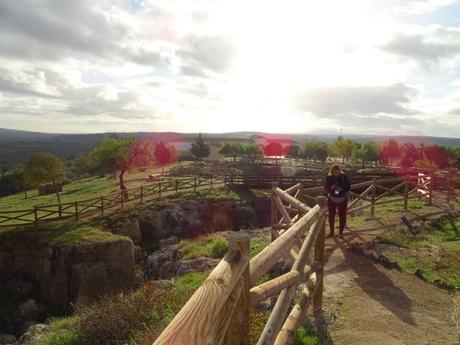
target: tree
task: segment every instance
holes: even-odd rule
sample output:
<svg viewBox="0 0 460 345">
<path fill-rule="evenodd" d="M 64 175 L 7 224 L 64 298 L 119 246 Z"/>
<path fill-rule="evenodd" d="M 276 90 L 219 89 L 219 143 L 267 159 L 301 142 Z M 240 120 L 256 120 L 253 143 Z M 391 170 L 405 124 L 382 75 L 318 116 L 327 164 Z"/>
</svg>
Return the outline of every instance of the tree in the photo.
<svg viewBox="0 0 460 345">
<path fill-rule="evenodd" d="M 55 191 L 58 202 L 60 205 L 60 197 L 59 193 L 58 182 L 63 179 L 64 173 L 64 169 L 63 165 L 61 161 L 57 156 L 47 153 L 32 156 L 25 164 L 25 169 L 26 173 L 25 178 L 28 184 L 37 186 L 38 184 L 45 183 L 52 183 Z"/>
<path fill-rule="evenodd" d="M 421 156 L 420 149 L 417 149 L 414 144 L 410 143 L 406 143 L 402 146 L 401 151 L 401 166 L 405 168 L 411 167 L 414 166 L 414 162 L 421 159 Z"/>
<path fill-rule="evenodd" d="M 96 161 L 101 171 L 108 172 L 115 174 L 118 173 L 120 189 L 125 197 L 127 198 L 127 189 L 124 183 L 124 176 L 126 172 L 133 168 L 147 165 L 153 161 L 154 155 L 154 151 L 152 143 L 148 139 L 139 140 L 131 136 L 119 139 L 112 137 L 104 137 L 101 144 L 92 151 L 92 154 Z"/>
<path fill-rule="evenodd" d="M 381 157 L 384 163 L 390 165 L 392 165 L 396 159 L 400 157 L 401 153 L 400 154 L 400 149 L 398 143 L 395 139 L 390 138 L 390 139 L 385 140 L 383 145 L 381 149 Z"/>
<path fill-rule="evenodd" d="M 329 149 L 327 144 L 323 142 L 315 142 L 313 146 L 313 157 L 315 161 L 318 160 L 324 163 L 329 155 Z"/>
<path fill-rule="evenodd" d="M 209 147 L 204 141 L 202 138 L 202 136 L 200 132 L 199 135 L 195 143 L 192 143 L 192 145 L 190 151 L 191 152 L 193 156 L 200 160 L 204 158 L 209 156 L 210 152 L 210 148 Z"/>
<path fill-rule="evenodd" d="M 284 152 L 283 147 L 280 143 L 276 142 L 271 142 L 264 147 L 264 154 L 267 156 L 282 156 Z"/>
<path fill-rule="evenodd" d="M 219 154 L 223 154 L 225 156 L 229 156 L 233 157 L 233 160 L 236 161 L 236 157 L 242 155 L 244 151 L 244 149 L 242 145 L 238 143 L 231 143 L 225 142 L 221 149 L 219 150 Z"/>
<path fill-rule="evenodd" d="M 299 145 L 292 145 L 291 148 L 290 152 L 290 156 L 294 158 L 298 158 L 300 157 L 301 149 Z"/>
<path fill-rule="evenodd" d="M 431 145 L 433 146 L 423 147 L 423 159 L 428 161 L 428 164 L 434 168 L 443 169 L 449 166 L 449 153 L 448 149 L 442 146 L 436 145 Z"/>
<path fill-rule="evenodd" d="M 177 152 L 176 148 L 172 145 L 168 145 L 166 144 L 162 141 L 158 142 L 160 143 L 156 143 L 154 151 L 155 161 L 155 163 L 158 167 L 159 165 L 162 169 L 162 175 L 164 172 L 164 166 L 171 164 L 175 162 L 177 158 Z"/>
<path fill-rule="evenodd" d="M 262 154 L 262 150 L 259 144 L 253 143 L 249 143 L 251 144 L 242 144 L 242 149 L 244 154 L 247 155 L 255 155 Z"/>
<path fill-rule="evenodd" d="M 354 146 L 353 142 L 340 136 L 339 136 L 335 142 L 334 145 L 334 150 L 343 160 L 344 164 L 345 160 L 351 157 L 352 150 Z"/>
</svg>

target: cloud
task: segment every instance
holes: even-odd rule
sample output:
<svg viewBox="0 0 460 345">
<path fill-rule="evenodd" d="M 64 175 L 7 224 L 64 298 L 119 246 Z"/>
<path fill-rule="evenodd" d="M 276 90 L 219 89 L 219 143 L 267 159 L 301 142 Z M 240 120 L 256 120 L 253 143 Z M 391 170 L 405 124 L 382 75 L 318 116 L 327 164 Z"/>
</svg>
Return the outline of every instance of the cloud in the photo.
<svg viewBox="0 0 460 345">
<path fill-rule="evenodd" d="M 168 62 L 168 58 L 157 49 L 149 45 L 135 33 L 136 24 L 126 13 L 107 2 L 94 2 L 87 0 L 64 0 L 56 2 L 51 0 L 34 1 L 30 0 L 6 1 L 0 2 L 0 50 L 3 57 L 18 58 L 24 60 L 59 60 L 64 58 L 85 55 L 117 61 L 127 61 L 147 65 L 155 65 Z"/>
<path fill-rule="evenodd" d="M 320 116 L 331 118 L 340 118 L 345 115 L 359 115 L 364 116 L 380 114 L 412 114 L 415 112 L 408 107 L 411 97 L 418 95 L 418 90 L 400 83 L 388 86 L 334 87 L 311 89 L 305 91 L 297 96 L 296 104 L 299 110 L 310 112 Z"/>
<path fill-rule="evenodd" d="M 13 73 L 9 70 L 3 67 L 0 67 L 0 91 L 10 94 L 16 95 L 33 96 L 45 98 L 58 98 L 59 96 L 55 90 L 50 90 L 47 86 L 46 77 L 44 71 L 34 70 L 18 70 Z"/>
<path fill-rule="evenodd" d="M 181 69 L 183 74 L 194 76 L 205 75 L 205 70 L 219 73 L 223 73 L 230 69 L 233 61 L 237 54 L 237 49 L 231 39 L 225 36 L 203 36 L 191 35 L 184 41 L 186 42 L 182 48 L 178 49 L 177 55 L 182 58 L 182 65 Z"/>
<path fill-rule="evenodd" d="M 460 57 L 460 28 L 448 27 L 436 26 L 425 27 L 422 32 L 414 34 L 398 34 L 381 48 L 385 51 L 402 57 L 408 59 L 414 60 L 423 65 L 432 65 L 448 59 L 454 59 Z"/>
<path fill-rule="evenodd" d="M 427 0 L 423 1 L 413 1 L 406 5 L 396 8 L 396 13 L 405 13 L 415 15 L 420 15 L 437 10 L 441 8 L 460 3 L 460 0 Z"/>
</svg>

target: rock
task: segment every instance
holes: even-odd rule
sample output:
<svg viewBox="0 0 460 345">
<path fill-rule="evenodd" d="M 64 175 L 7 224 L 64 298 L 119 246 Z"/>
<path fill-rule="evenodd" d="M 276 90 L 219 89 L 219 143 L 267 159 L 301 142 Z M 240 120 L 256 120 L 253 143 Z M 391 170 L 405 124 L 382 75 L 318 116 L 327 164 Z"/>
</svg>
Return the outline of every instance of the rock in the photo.
<svg viewBox="0 0 460 345">
<path fill-rule="evenodd" d="M 255 199 L 253 203 L 253 207 L 256 213 L 259 222 L 259 226 L 263 227 L 267 227 L 271 226 L 271 218 L 270 216 L 271 212 L 271 208 L 270 199 L 266 197 L 265 198 L 261 197 Z"/>
<path fill-rule="evenodd" d="M 137 221 L 129 220 L 124 220 L 124 221 L 116 224 L 112 227 L 110 229 L 112 233 L 124 236 L 131 238 L 134 244 L 138 244 L 141 242 L 142 238 L 142 234 L 140 229 L 139 224 Z"/>
<path fill-rule="evenodd" d="M 176 275 L 182 275 L 191 272 L 203 272 L 214 268 L 220 261 L 220 259 L 215 259 L 204 257 L 200 257 L 194 259 L 181 261 Z"/>
<path fill-rule="evenodd" d="M 15 314 L 14 318 L 16 322 L 17 323 L 21 323 L 27 321 L 37 321 L 39 318 L 40 314 L 43 310 L 43 307 L 39 306 L 36 302 L 35 300 L 31 299 L 19 305 L 17 312 Z"/>
<path fill-rule="evenodd" d="M 55 307 L 70 311 L 72 304 L 85 303 L 104 295 L 118 293 L 130 289 L 135 282 L 135 272 L 132 240 L 128 238 L 114 235 L 102 240 L 97 239 L 88 241 L 64 243 L 56 244 L 52 246 L 45 246 L 32 238 L 22 236 L 0 242 L 0 280 L 9 280 L 18 276 L 26 276 L 37 286 L 41 288 L 41 294 L 46 302 Z"/>
<path fill-rule="evenodd" d="M 171 246 L 166 248 L 159 250 L 148 256 L 146 266 L 146 275 L 148 278 L 157 280 L 160 279 L 166 279 L 175 275 L 176 275 L 180 265 L 180 257 L 179 252 L 176 246 Z"/>
<path fill-rule="evenodd" d="M 172 285 L 173 284 L 171 280 L 154 280 L 153 283 L 156 288 L 165 289 L 170 288 Z"/>
<path fill-rule="evenodd" d="M 254 209 L 250 206 L 238 206 L 235 210 L 235 228 L 238 229 L 252 229 L 258 227 L 258 221 L 256 213 Z"/>
<path fill-rule="evenodd" d="M 8 334 L 0 334 L 0 345 L 15 344 L 16 342 L 16 337 L 14 335 Z"/>
<path fill-rule="evenodd" d="M 160 240 L 159 243 L 160 249 L 170 246 L 178 244 L 180 240 L 179 239 L 177 236 L 172 236 L 166 239 Z"/>
<path fill-rule="evenodd" d="M 143 258 L 143 251 L 141 247 L 136 245 L 133 247 L 133 251 L 134 259 L 135 263 L 139 263 Z"/>
<path fill-rule="evenodd" d="M 49 326 L 44 324 L 36 324 L 32 326 L 31 326 L 25 334 L 20 337 L 16 345 L 21 345 L 32 344 L 43 338 L 46 334 L 47 330 Z"/>
<path fill-rule="evenodd" d="M 20 278 L 15 278 L 7 282 L 7 288 L 10 295 L 17 298 L 21 299 L 25 299 L 33 294 L 34 287 L 33 283 L 19 279 Z"/>
<path fill-rule="evenodd" d="M 16 330 L 15 334 L 19 336 L 25 334 L 28 330 L 31 327 L 37 323 L 33 321 L 28 321 L 21 323 L 16 329 Z"/>
<path fill-rule="evenodd" d="M 138 220 L 141 233 L 144 240 L 159 242 L 160 240 L 168 238 L 172 236 L 177 236 L 181 235 L 181 221 L 179 215 L 172 209 L 166 209 L 158 211 L 149 209 L 141 211 Z"/>
</svg>

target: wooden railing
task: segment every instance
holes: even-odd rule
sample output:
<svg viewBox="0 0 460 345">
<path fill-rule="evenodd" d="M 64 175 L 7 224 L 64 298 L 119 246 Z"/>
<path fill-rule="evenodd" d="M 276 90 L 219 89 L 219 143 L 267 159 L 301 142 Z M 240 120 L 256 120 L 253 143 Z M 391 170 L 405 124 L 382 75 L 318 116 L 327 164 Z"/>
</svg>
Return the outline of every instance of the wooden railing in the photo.
<svg viewBox="0 0 460 345">
<path fill-rule="evenodd" d="M 274 224 L 273 233 L 276 234 L 272 242 L 251 260 L 249 260 L 249 238 L 247 234 L 237 232 L 231 240 L 231 249 L 157 339 L 154 344 L 197 344 L 249 344 L 249 309 L 267 298 L 278 295 L 277 301 L 257 344 L 289 344 L 308 306 L 313 303 L 313 310 L 321 309 L 324 257 L 324 230 L 326 206 L 326 197 L 318 197 L 316 206 L 310 208 L 295 198 L 300 186 L 283 191 L 277 187 L 273 187 L 274 205 L 281 214 L 281 223 L 290 226 L 286 229 L 282 229 Z M 258 285 L 259 280 L 272 269 L 277 262 L 284 258 L 294 259 L 291 271 Z M 289 311 L 296 292 L 300 297 L 296 305 Z"/>
<path fill-rule="evenodd" d="M 70 219 L 78 221 L 83 217 L 103 215 L 108 211 L 114 209 L 118 209 L 145 203 L 153 200 L 157 200 L 169 195 L 173 195 L 183 191 L 195 191 L 199 189 L 212 189 L 223 185 L 224 181 L 218 177 L 203 178 L 195 177 L 187 177 L 189 178 L 171 179 L 156 182 L 125 191 L 83 200 L 58 204 L 34 206 L 34 209 L 23 210 L 0 211 L 0 226 L 9 226 L 35 224 Z"/>
<path fill-rule="evenodd" d="M 271 201 L 271 243 L 249 261 L 249 239 L 247 234 L 237 233 L 231 240 L 231 250 L 212 272 L 191 298 L 152 345 L 249 344 L 249 310 L 257 304 L 273 296 L 278 296 L 276 302 L 256 345 L 285 345 L 292 344 L 294 335 L 311 303 L 313 311 L 321 310 L 322 306 L 324 262 L 325 222 L 327 207 L 327 199 L 323 196 L 310 196 L 323 190 L 323 186 L 312 188 L 304 188 L 300 182 L 284 190 L 273 182 Z M 429 204 L 433 201 L 434 181 L 433 176 L 415 176 L 402 178 L 382 179 L 353 184 L 348 212 L 352 213 L 365 208 L 370 208 L 373 217 L 376 205 L 403 202 L 403 207 L 407 210 L 409 199 L 422 198 Z M 259 284 L 260 279 L 272 269 L 276 263 L 285 258 L 293 263 L 289 272 Z M 316 201 L 312 208 L 306 204 L 306 199 Z M 383 199 L 395 194 L 400 198 Z M 364 202 L 366 205 L 356 206 L 358 202 Z M 296 303 L 291 307 L 295 296 L 297 296 Z"/>
</svg>

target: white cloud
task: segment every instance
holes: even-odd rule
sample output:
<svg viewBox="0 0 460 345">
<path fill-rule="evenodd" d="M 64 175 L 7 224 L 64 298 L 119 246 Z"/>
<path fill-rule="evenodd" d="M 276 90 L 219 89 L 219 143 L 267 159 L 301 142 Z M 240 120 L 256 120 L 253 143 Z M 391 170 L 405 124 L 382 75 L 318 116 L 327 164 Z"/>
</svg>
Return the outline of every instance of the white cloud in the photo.
<svg viewBox="0 0 460 345">
<path fill-rule="evenodd" d="M 420 0 L 418 1 L 410 1 L 407 5 L 398 7 L 395 10 L 396 13 L 404 13 L 414 15 L 420 15 L 434 11 L 441 8 L 460 3 L 460 0 Z"/>
</svg>

